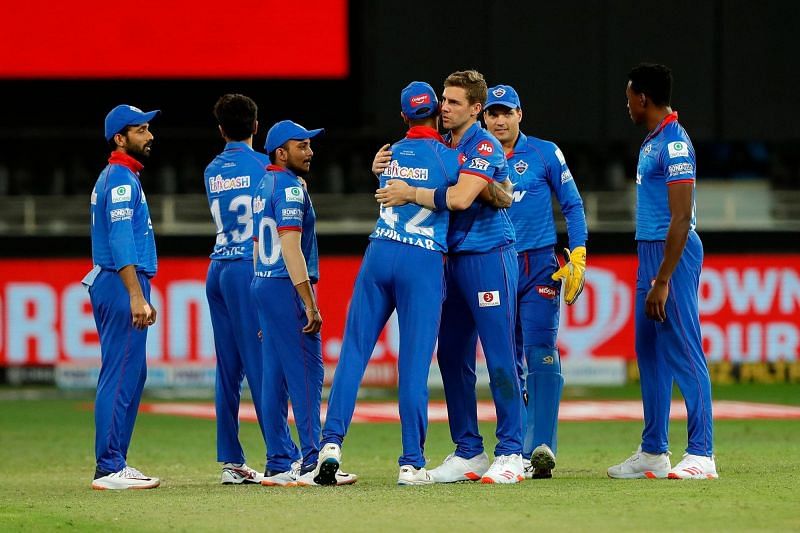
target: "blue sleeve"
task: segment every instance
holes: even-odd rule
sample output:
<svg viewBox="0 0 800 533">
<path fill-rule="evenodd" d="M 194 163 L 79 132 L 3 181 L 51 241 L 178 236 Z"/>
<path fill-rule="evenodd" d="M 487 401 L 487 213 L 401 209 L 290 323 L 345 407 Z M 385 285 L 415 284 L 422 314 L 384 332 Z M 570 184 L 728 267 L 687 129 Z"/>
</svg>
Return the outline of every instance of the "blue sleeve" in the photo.
<svg viewBox="0 0 800 533">
<path fill-rule="evenodd" d="M 496 181 L 501 182 L 505 180 L 507 176 L 507 171 L 503 173 L 503 169 L 507 168 L 503 151 L 487 141 L 479 141 L 477 147 L 465 154 L 465 160 L 460 169 L 460 173 L 474 175 L 483 179 L 489 182 Z"/>
<path fill-rule="evenodd" d="M 136 248 L 132 221 L 135 207 L 139 205 L 141 198 L 140 186 L 127 170 L 122 170 L 117 166 L 108 174 L 105 195 L 106 212 L 104 214 L 109 232 L 109 244 L 115 267 L 118 271 L 128 265 L 136 265 L 138 261 L 138 256 Z"/>
<path fill-rule="evenodd" d="M 459 162 L 459 151 L 446 147 L 443 145 L 438 148 L 437 154 L 441 163 L 443 171 L 446 176 L 446 182 L 447 186 L 456 184 L 458 180 L 459 172 L 461 165 Z"/>
<path fill-rule="evenodd" d="M 580 246 L 585 246 L 588 237 L 588 233 L 582 200 L 571 172 L 567 165 L 562 152 L 555 144 L 551 144 L 552 149 L 547 154 L 547 162 L 548 168 L 547 175 L 549 183 L 559 203 L 562 213 L 566 220 L 570 249 Z"/>
<path fill-rule="evenodd" d="M 666 184 L 681 183 L 691 183 L 695 181 L 696 174 L 695 163 L 695 154 L 692 145 L 684 140 L 679 139 L 675 139 L 664 143 L 659 154 L 659 164 L 665 178 Z"/>
<path fill-rule="evenodd" d="M 305 210 L 305 192 L 301 186 L 297 185 L 286 185 L 276 184 L 275 190 L 272 197 L 276 223 L 278 231 L 285 230 L 302 231 L 303 221 Z"/>
</svg>

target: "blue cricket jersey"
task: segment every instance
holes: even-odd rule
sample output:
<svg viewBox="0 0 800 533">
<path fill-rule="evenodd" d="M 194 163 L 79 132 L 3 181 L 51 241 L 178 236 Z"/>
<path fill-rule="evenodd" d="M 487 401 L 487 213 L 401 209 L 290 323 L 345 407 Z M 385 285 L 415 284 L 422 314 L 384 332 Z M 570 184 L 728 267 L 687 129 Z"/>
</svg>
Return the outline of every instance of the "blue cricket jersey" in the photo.
<svg viewBox="0 0 800 533">
<path fill-rule="evenodd" d="M 252 207 L 254 228 L 258 231 L 254 237 L 258 247 L 255 276 L 275 278 L 290 278 L 283 259 L 279 233 L 282 230 L 302 231 L 301 248 L 305 258 L 310 281 L 315 284 L 319 278 L 319 260 L 315 226 L 316 216 L 308 193 L 302 186 L 298 177 L 289 169 L 274 165 L 269 165 L 266 172 L 256 190 Z"/>
<path fill-rule="evenodd" d="M 459 152 L 446 146 L 442 137 L 432 128 L 420 126 L 410 128 L 406 137 L 391 147 L 393 157 L 388 167 L 379 177 L 380 187 L 385 187 L 388 179 L 400 179 L 413 186 L 435 189 L 455 184 L 458 178 L 459 168 Z M 433 211 L 415 204 L 408 204 L 397 207 L 380 208 L 380 215 L 370 239 L 392 240 L 440 252 L 447 253 L 447 239 L 450 215 L 447 210 Z"/>
<path fill-rule="evenodd" d="M 113 151 L 108 160 L 108 164 L 100 174 L 91 194 L 91 229 L 92 255 L 94 264 L 106 270 L 118 271 L 128 265 L 135 265 L 135 269 L 151 277 L 157 273 L 157 260 L 153 228 L 145 196 L 138 177 L 143 165 L 132 157 L 119 151 Z"/>
<path fill-rule="evenodd" d="M 505 209 L 497 209 L 476 200 L 467 210 L 451 212 L 448 240 L 449 252 L 454 253 L 476 253 L 485 252 L 515 242 L 515 234 L 513 226 Z M 502 147 L 499 142 L 476 122 L 464 134 L 457 148 L 461 153 L 460 159 L 462 164 L 459 173 L 475 175 L 489 182 L 503 182 L 508 176 L 508 168 Z"/>
<path fill-rule="evenodd" d="M 679 123 L 677 112 L 673 112 L 662 121 L 657 128 L 648 134 L 640 149 L 636 180 L 637 186 L 636 217 L 636 240 L 651 241 L 665 241 L 671 217 L 667 186 L 676 183 L 695 183 L 696 173 L 696 164 L 695 151 L 687 133 Z M 692 206 L 692 214 L 690 230 L 694 230 L 696 225 L 696 207 L 693 191 Z"/>
<path fill-rule="evenodd" d="M 210 258 L 222 260 L 239 259 L 251 259 L 253 254 L 253 242 L 252 197 L 266 170 L 269 160 L 267 155 L 255 151 L 246 142 L 228 142 L 224 150 L 205 168 L 204 181 L 210 209 L 217 230 L 216 243 Z"/>
<path fill-rule="evenodd" d="M 585 246 L 588 234 L 582 200 L 562 152 L 555 143 L 530 136 L 526 136 L 521 131 L 512 152 L 507 155 L 509 176 L 514 186 L 513 205 L 507 210 L 516 234 L 515 247 L 518 252 L 552 246 L 557 242 L 556 230 L 551 199 L 551 195 L 555 194 L 567 223 L 570 250 L 580 246 Z"/>
</svg>

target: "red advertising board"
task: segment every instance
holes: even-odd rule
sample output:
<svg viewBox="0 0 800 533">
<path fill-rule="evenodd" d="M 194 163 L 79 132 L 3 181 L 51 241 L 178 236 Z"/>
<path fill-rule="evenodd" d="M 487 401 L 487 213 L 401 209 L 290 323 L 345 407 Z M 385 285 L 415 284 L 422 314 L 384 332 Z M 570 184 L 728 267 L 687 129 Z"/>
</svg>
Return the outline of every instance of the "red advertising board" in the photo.
<svg viewBox="0 0 800 533">
<path fill-rule="evenodd" d="M 104 0 L 76 0 L 68 2 L 0 2 L 0 18 L 3 27 L 0 37 L 0 78 L 182 78 L 345 78 L 348 74 L 348 0 L 306 0 L 302 2 L 288 2 L 275 0 L 231 0 L 217 4 L 206 4 L 185 0 L 143 0 L 123 6 Z"/>
<path fill-rule="evenodd" d="M 749 362 L 799 361 L 800 343 L 800 255 L 706 256 L 701 282 L 699 302 L 706 354 L 710 361 Z M 0 260 L 0 365 L 24 365 L 97 362 L 99 346 L 87 293 L 79 281 L 91 266 L 88 260 Z M 573 307 L 563 306 L 559 342 L 565 359 L 634 358 L 633 314 L 636 259 L 632 256 L 590 256 L 585 291 Z M 159 273 L 153 281 L 153 303 L 159 311 L 159 322 L 149 331 L 148 360 L 165 364 L 214 363 L 212 327 L 206 304 L 204 283 L 208 260 L 167 258 L 160 260 Z M 348 304 L 360 262 L 359 257 L 322 257 L 318 295 L 324 319 L 323 346 L 325 360 L 331 368 L 338 359 Z M 397 324 L 394 316 L 378 341 L 365 381 L 384 385 L 394 381 L 398 343 Z"/>
</svg>

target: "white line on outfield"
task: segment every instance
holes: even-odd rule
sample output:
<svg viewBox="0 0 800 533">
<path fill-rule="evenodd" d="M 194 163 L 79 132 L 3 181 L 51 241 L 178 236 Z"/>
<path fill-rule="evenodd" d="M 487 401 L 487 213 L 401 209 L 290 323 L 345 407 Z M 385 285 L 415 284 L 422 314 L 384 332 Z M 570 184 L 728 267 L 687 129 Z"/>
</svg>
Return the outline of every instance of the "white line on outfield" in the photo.
<svg viewBox="0 0 800 533">
<path fill-rule="evenodd" d="M 643 420 L 641 401 L 567 401 L 560 404 L 559 421 L 598 421 L 613 420 L 634 421 Z M 800 407 L 750 402 L 724 401 L 716 401 L 713 406 L 714 418 L 718 420 L 753 419 L 800 419 Z M 213 403 L 165 403 L 144 403 L 140 408 L 142 412 L 211 419 L 215 419 L 215 409 Z M 396 402 L 362 402 L 357 404 L 353 419 L 355 423 L 399 422 L 398 406 Z M 429 422 L 447 422 L 447 410 L 444 402 L 430 402 L 429 407 Z M 494 404 L 489 401 L 480 401 L 478 405 L 478 416 L 480 421 L 495 421 Z M 252 403 L 242 403 L 240 410 L 240 420 L 256 422 L 255 410 Z M 672 401 L 670 419 L 686 419 L 686 409 L 682 401 Z M 325 418 L 326 404 L 322 405 L 322 417 Z M 290 409 L 290 420 L 294 420 Z"/>
</svg>

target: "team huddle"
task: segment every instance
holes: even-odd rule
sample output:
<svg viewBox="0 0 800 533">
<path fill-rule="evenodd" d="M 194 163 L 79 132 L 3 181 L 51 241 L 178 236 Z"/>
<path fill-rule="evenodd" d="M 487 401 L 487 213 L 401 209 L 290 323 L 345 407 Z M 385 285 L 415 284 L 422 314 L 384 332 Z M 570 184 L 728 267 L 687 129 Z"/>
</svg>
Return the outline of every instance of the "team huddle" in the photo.
<svg viewBox="0 0 800 533">
<path fill-rule="evenodd" d="M 515 88 L 504 84 L 489 88 L 480 72 L 458 71 L 445 78 L 441 102 L 430 84 L 412 81 L 400 94 L 402 118 L 409 128 L 403 140 L 383 147 L 373 159 L 379 214 L 354 287 L 323 426 L 320 418 L 323 378 L 320 313 L 313 286 L 320 282 L 314 210 L 306 181 L 313 158 L 312 141 L 323 132 L 285 120 L 270 127 L 263 154 L 251 146 L 258 127 L 256 103 L 245 95 L 227 94 L 213 108 L 226 147 L 206 168 L 204 181 L 217 235 L 206 283 L 217 354 L 216 390 L 217 452 L 224 484 L 254 483 L 269 486 L 350 485 L 358 476 L 342 471 L 343 449 L 363 376 L 379 335 L 394 311 L 399 324 L 398 393 L 402 447 L 397 484 L 410 485 L 475 481 L 506 484 L 551 477 L 556 464 L 558 411 L 564 382 L 557 342 L 561 292 L 567 305 L 574 303 L 583 290 L 588 234 L 582 201 L 564 155 L 554 143 L 521 133 L 522 106 Z M 697 285 L 703 248 L 694 230 L 694 149 L 669 106 L 671 75 L 665 66 L 644 64 L 631 71 L 626 92 L 632 120 L 649 126 L 637 173 L 637 237 L 640 253 L 636 330 L 645 417 L 642 445 L 630 459 L 607 470 L 610 478 L 714 478 L 710 389 L 697 318 Z M 156 321 L 156 310 L 149 302 L 149 281 L 157 269 L 152 224 L 138 177 L 154 140 L 148 124 L 157 113 L 122 105 L 108 113 L 105 131 L 112 154 L 92 193 L 92 242 L 94 269 L 85 277 L 101 341 L 102 363 L 96 399 L 96 489 L 155 488 L 161 482 L 128 465 L 126 458 L 146 374 L 144 353 L 147 327 Z M 424 452 L 428 420 L 428 374 L 434 354 L 441 372 L 454 450 L 437 467 L 428 470 Z M 246 376 L 268 453 L 264 474 L 247 466 L 238 435 L 239 392 Z M 477 422 L 476 351 L 479 338 L 484 352 L 497 419 L 497 443 L 490 461 Z M 685 396 L 689 413 L 689 446 L 682 462 L 672 469 L 667 448 L 668 410 L 673 378 Z M 566 220 L 569 242 L 563 267 L 553 250 L 557 240 L 551 197 L 555 196 Z M 287 421 L 290 401 L 300 444 L 293 442 Z"/>
</svg>

